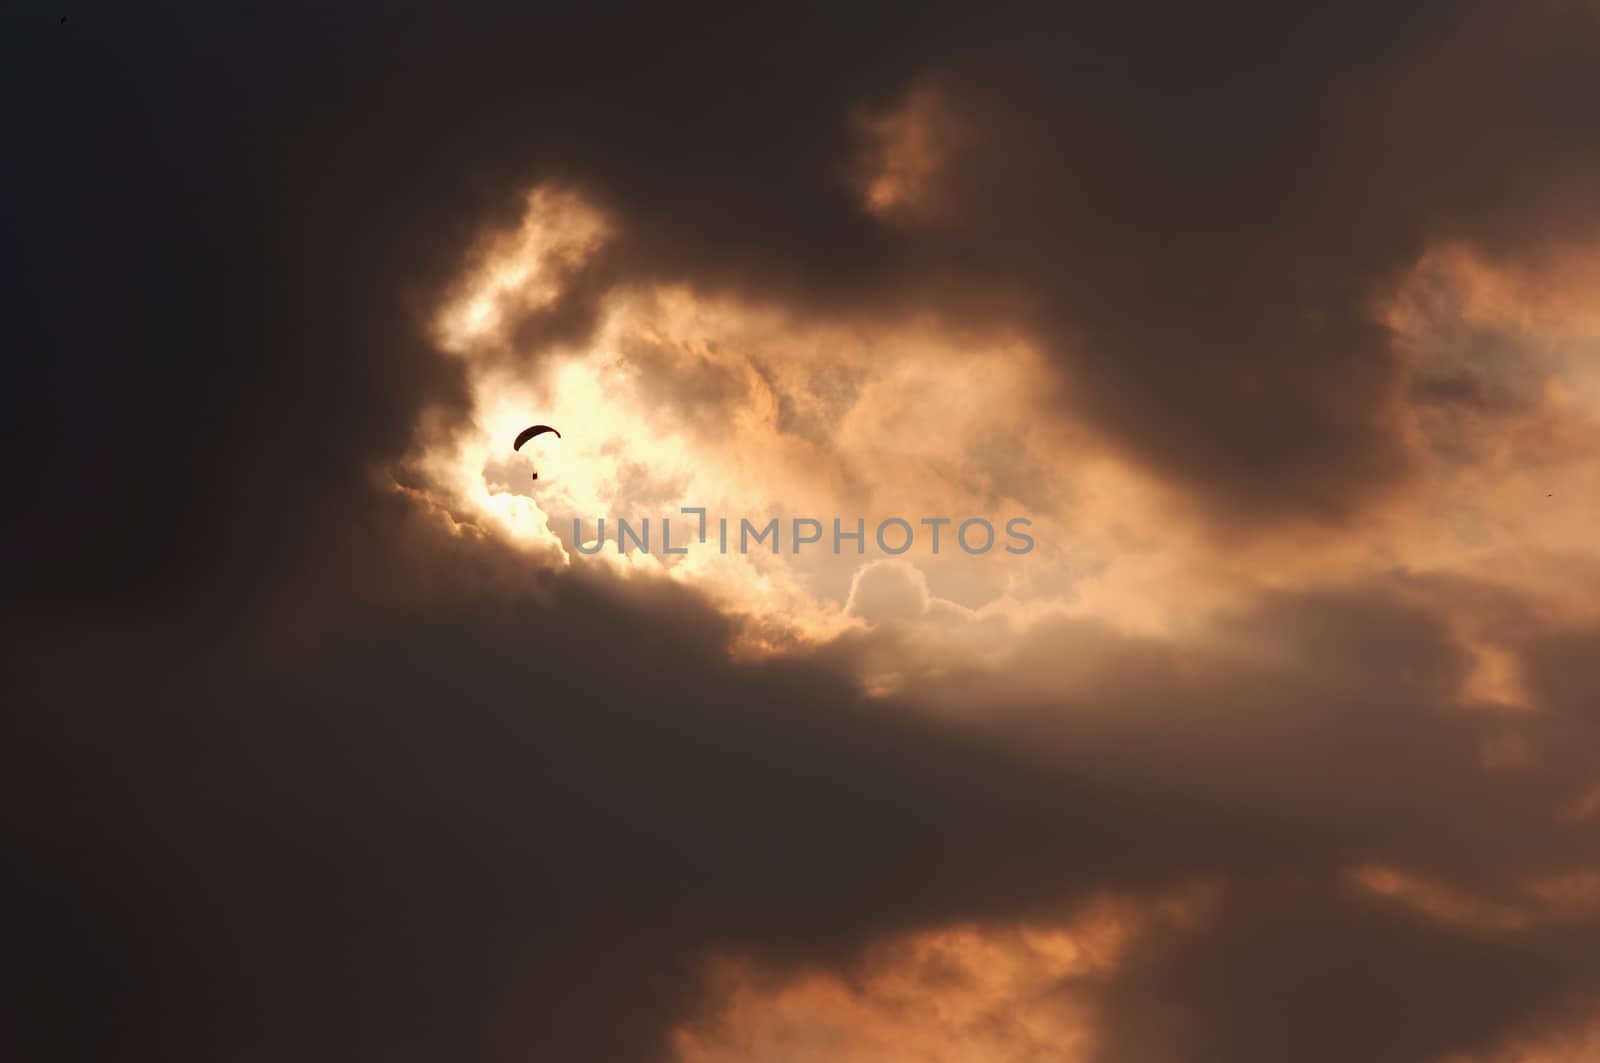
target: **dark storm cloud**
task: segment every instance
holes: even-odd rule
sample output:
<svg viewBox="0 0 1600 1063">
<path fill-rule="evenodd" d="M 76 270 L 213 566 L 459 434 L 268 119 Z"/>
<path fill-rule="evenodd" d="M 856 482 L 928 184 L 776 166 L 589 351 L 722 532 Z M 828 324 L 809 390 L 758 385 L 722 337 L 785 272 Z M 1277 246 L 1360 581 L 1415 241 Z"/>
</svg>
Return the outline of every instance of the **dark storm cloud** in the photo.
<svg viewBox="0 0 1600 1063">
<path fill-rule="evenodd" d="M 1516 874 L 1570 872 L 1596 857 L 1592 836 L 1552 821 L 1577 762 L 1546 775 L 1493 779 L 1478 768 L 1472 740 L 1487 724 L 1443 713 L 1461 666 L 1438 617 L 1372 593 L 1270 603 L 1238 621 L 1262 661 L 1190 654 L 1181 664 L 1147 645 L 1074 630 L 1106 674 L 1042 724 L 999 700 L 982 723 L 939 723 L 909 704 L 865 704 L 844 670 L 813 660 L 734 666 L 723 651 L 730 623 L 685 590 L 534 571 L 490 546 L 469 547 L 403 512 L 398 501 L 385 557 L 335 556 L 316 610 L 243 644 L 226 632 L 175 642 L 108 624 L 7 629 L 8 673 L 33 711 L 7 727 L 6 749 L 28 754 L 3 782 L 8 821 L 25 840 L 12 956 L 77 1002 L 63 1017 L 35 1007 L 13 1021 L 40 1044 L 163 1058 L 664 1059 L 665 1030 L 695 1012 L 698 958 L 726 949 L 774 964 L 843 963 L 880 935 L 958 921 L 999 922 L 1057 909 L 1107 889 L 1134 895 L 1221 875 L 1245 897 L 1187 937 L 1160 935 L 1098 990 L 1111 1058 L 1277 1061 L 1286 1042 L 1340 1016 L 1340 1043 L 1373 1058 L 1426 1061 L 1423 1047 L 1481 1047 L 1562 1016 L 1589 989 L 1579 935 L 1498 935 L 1323 891 L 1352 864 L 1391 861 L 1479 896 L 1516 896 Z M 1285 872 L 1314 883 L 1309 895 L 1251 918 L 1255 885 Z M 1371 1008 L 1370 964 L 1405 982 L 1408 1008 Z M 1531 737 L 1565 739 L 1573 712 L 1556 695 Z M 1271 971 L 1294 987 L 1291 1009 L 1250 1007 Z M 1561 636 L 1529 657 L 1558 669 L 1582 648 Z M 49 646 L 93 652 L 94 668 L 57 668 Z M 1158 995 L 1171 1029 L 1126 1019 Z M 1045 632 L 1033 652 L 1059 654 L 1062 633 Z M 1225 976 L 1185 976 L 1214 963 Z"/>
<path fill-rule="evenodd" d="M 1112 645 L 1133 679 L 1099 684 L 1101 714 L 1045 757 L 1030 728 L 960 728 L 861 701 L 844 672 L 813 660 L 737 668 L 722 653 L 727 622 L 683 590 L 621 590 L 568 575 L 533 575 L 485 541 L 433 532 L 408 501 L 374 488 L 368 466 L 403 454 L 424 407 L 461 412 L 462 380 L 421 328 L 481 230 L 517 221 L 530 183 L 571 181 L 617 215 L 621 241 L 576 299 L 526 326 L 531 341 L 572 339 L 609 282 L 667 278 L 847 314 L 917 309 L 929 298 L 966 320 L 1022 306 L 1069 374 L 1074 398 L 1112 438 L 1229 512 L 1343 514 L 1400 463 L 1377 402 L 1399 377 L 1366 307 L 1431 236 L 1467 237 L 1506 254 L 1572 220 L 1591 164 L 1592 44 L 1580 8 L 1532 5 L 1527 23 L 1476 22 L 1451 5 L 1346 5 L 1307 24 L 1264 4 L 1038 14 L 914 5 L 771 13 L 746 5 L 691 11 L 160 8 L 5 15 L 6 432 L 5 794 L 7 1035 L 25 1041 L 18 1058 L 652 1060 L 693 999 L 694 960 L 720 946 L 775 958 L 836 960 L 875 935 L 956 918 L 1004 920 L 1099 888 L 1155 889 L 1196 874 L 1256 877 L 1282 866 L 1328 875 L 1348 859 L 1410 860 L 1480 891 L 1503 890 L 1517 867 L 1561 871 L 1594 854 L 1539 818 L 1586 771 L 1589 642 L 1556 634 L 1528 645 L 1553 771 L 1485 788 L 1471 763 L 1475 727 L 1441 715 L 1460 669 L 1438 619 L 1364 598 L 1270 606 L 1251 622 L 1293 652 L 1293 668 L 1181 667 Z M 1566 950 L 1539 939 L 1489 946 L 1392 914 L 1316 897 L 1261 928 L 1228 916 L 1190 943 L 1159 942 L 1104 1006 L 1129 1053 L 1158 1051 L 1123 1018 L 1157 990 L 1166 1007 L 1227 1022 L 1192 1058 L 1278 1063 L 1289 1027 L 1322 1020 L 1310 1003 L 1281 1015 L 1244 1006 L 1263 968 L 1315 971 L 1321 942 L 1405 971 L 1426 1022 L 1358 1006 L 1336 1043 L 1381 1060 L 1496 1040 L 1589 988 Z M 958 106 L 989 120 L 983 150 L 950 170 L 956 215 L 946 228 L 900 230 L 868 217 L 839 169 L 857 153 L 850 113 L 892 107 L 917 77 L 940 78 Z M 1171 975 L 1242 956 L 1257 963 L 1223 984 Z M 1317 999 L 1368 1002 L 1353 960 Z M 1195 703 L 1208 730 L 1183 732 L 1180 709 Z M 1060 647 L 1022 647 L 1047 669 Z"/>
<path fill-rule="evenodd" d="M 94 1012 L 139 982 L 123 966 L 158 980 L 163 1000 L 159 1034 L 178 1058 L 439 1058 L 654 1059 L 666 1025 L 693 1004 L 693 960 L 715 946 L 750 949 L 779 961 L 834 960 L 873 934 L 955 914 L 995 914 L 1060 896 L 1086 881 L 1150 876 L 1173 859 L 1197 861 L 1220 834 L 1106 802 L 1062 775 L 1020 762 L 991 737 L 868 709 L 845 676 L 806 663 L 734 668 L 722 653 L 726 623 L 689 594 L 659 589 L 639 598 L 562 574 L 520 588 L 511 559 L 440 562 L 441 548 L 422 540 L 415 565 L 444 567 L 453 579 L 425 608 L 401 608 L 345 583 L 343 603 L 274 640 L 237 648 L 202 638 L 184 647 L 99 643 L 104 668 L 67 674 L 14 662 L 34 714 L 8 736 L 32 761 L 4 785 L 15 820 L 73 843 L 39 863 L 82 895 L 48 885 L 23 922 L 56 928 L 24 939 L 26 960 L 49 958 L 53 941 L 101 934 L 73 988 Z M 475 573 L 495 575 L 497 588 L 472 594 Z M 1127 849 L 1127 831 L 1162 843 Z M 124 1058 L 149 1041 L 118 1044 Z"/>
<path fill-rule="evenodd" d="M 1370 896 L 1290 879 L 1264 883 L 1229 898 L 1218 915 L 1196 933 L 1162 932 L 1136 945 L 1101 1006 L 1105 1043 L 1094 1063 L 1232 1063 L 1239 1060 L 1295 1059 L 1309 1063 L 1342 1063 L 1354 1059 L 1391 1063 L 1446 1059 L 1450 1053 L 1478 1052 L 1521 1024 L 1542 1023 L 1562 1031 L 1592 1016 L 1599 981 L 1588 958 L 1598 944 L 1594 928 L 1549 927 L 1525 934 L 1428 923 Z"/>
<path fill-rule="evenodd" d="M 1127 11 L 1076 19 L 952 59 L 946 79 L 953 104 L 980 130 L 977 144 L 949 164 L 954 231 L 929 237 L 930 254 L 961 252 L 997 283 L 1033 294 L 1035 325 L 1066 371 L 1069 403 L 1117 444 L 1224 515 L 1253 521 L 1284 516 L 1347 518 L 1374 492 L 1404 479 L 1410 462 L 1395 415 L 1404 385 L 1401 364 L 1376 310 L 1432 241 L 1463 240 L 1509 258 L 1540 253 L 1553 241 L 1596 236 L 1592 186 L 1600 171 L 1593 145 L 1600 25 L 1592 9 L 1540 3 L 1526 8 L 1355 4 L 1315 11 L 1284 5 L 1197 5 L 1155 16 Z"/>
</svg>

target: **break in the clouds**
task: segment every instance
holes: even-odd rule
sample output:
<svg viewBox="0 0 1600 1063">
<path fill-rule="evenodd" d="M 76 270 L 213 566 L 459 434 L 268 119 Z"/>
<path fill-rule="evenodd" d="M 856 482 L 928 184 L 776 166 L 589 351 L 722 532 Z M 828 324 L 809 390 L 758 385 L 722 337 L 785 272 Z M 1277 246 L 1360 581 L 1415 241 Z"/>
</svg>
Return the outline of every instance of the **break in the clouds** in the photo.
<svg viewBox="0 0 1600 1063">
<path fill-rule="evenodd" d="M 1298 11 L 1280 4 L 580 10 L 96 11 L 5 15 L 7 334 L 4 647 L 5 1031 L 18 1058 L 929 1061 L 1108 1063 L 1568 1063 L 1590 1057 L 1600 1016 L 1596 553 L 1595 105 L 1600 16 L 1588 3 L 1425 3 Z M 581 553 L 571 518 L 676 516 L 684 505 L 750 519 L 1029 518 L 1038 547 L 1027 555 L 777 553 Z M 534 420 L 563 430 L 530 458 L 509 445 Z"/>
</svg>

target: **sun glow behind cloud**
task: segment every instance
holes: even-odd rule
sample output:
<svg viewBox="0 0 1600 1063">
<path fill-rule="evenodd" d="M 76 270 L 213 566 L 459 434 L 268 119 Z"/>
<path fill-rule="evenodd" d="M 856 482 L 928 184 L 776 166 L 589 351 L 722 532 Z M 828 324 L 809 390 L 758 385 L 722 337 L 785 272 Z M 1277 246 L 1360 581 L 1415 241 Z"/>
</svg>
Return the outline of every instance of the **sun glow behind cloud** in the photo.
<svg viewBox="0 0 1600 1063">
<path fill-rule="evenodd" d="M 513 236 L 490 241 L 457 298 L 438 315 L 438 340 L 466 362 L 474 405 L 470 428 L 417 458 L 436 502 L 557 563 L 605 564 L 691 582 L 735 612 L 810 637 L 827 637 L 862 622 L 845 608 L 858 570 L 881 555 L 871 538 L 879 520 L 898 515 L 919 533 L 906 562 L 923 566 L 968 610 L 1019 610 L 1013 591 L 1064 602 L 1071 588 L 1071 557 L 1056 532 L 1071 481 L 1093 482 L 1095 459 L 1060 480 L 1049 474 L 1067 440 L 1029 413 L 1043 368 L 1036 353 L 1014 337 L 992 336 L 976 351 L 918 320 L 873 326 L 798 320 L 781 310 L 707 298 L 682 288 L 613 289 L 600 305 L 595 331 L 581 350 L 512 351 L 515 320 L 560 298 L 560 278 L 604 245 L 608 226 L 580 201 L 540 190 L 531 197 L 527 223 Z M 720 552 L 717 521 L 726 517 L 735 543 L 744 517 L 757 527 L 780 520 L 780 551 Z M 998 544 L 987 557 L 967 557 L 956 550 L 956 524 L 980 516 L 995 524 Z M 1023 559 L 1003 553 L 1007 518 L 1032 520 L 1037 553 Z M 616 519 L 651 524 L 652 551 L 616 550 Z M 834 517 L 846 532 L 866 523 L 865 554 L 831 554 Z M 562 438 L 541 437 L 514 455 L 508 441 L 532 418 L 558 426 Z M 796 553 L 790 540 L 795 517 L 821 521 L 825 539 Z M 608 547 L 578 559 L 572 520 L 590 545 L 604 516 Z M 921 518 L 949 518 L 937 557 Z M 699 521 L 682 507 L 705 507 L 710 525 L 707 543 L 691 540 Z M 670 521 L 678 557 L 661 552 L 662 518 Z"/>
<path fill-rule="evenodd" d="M 438 342 L 465 362 L 473 401 L 470 426 L 416 457 L 432 502 L 555 564 L 593 564 L 691 583 L 777 642 L 820 640 L 885 622 L 922 631 L 921 642 L 982 660 L 985 630 L 1014 635 L 1040 619 L 1069 614 L 1143 632 L 1176 634 L 1264 589 L 1363 579 L 1386 569 L 1487 579 L 1539 592 L 1552 610 L 1594 611 L 1565 591 L 1574 577 L 1564 558 L 1587 557 L 1600 585 L 1583 509 L 1570 502 L 1600 482 L 1591 351 L 1599 341 L 1580 293 L 1584 262 L 1568 263 L 1569 297 L 1527 297 L 1527 282 L 1452 248 L 1427 257 L 1383 311 L 1411 360 L 1408 378 L 1445 396 L 1469 387 L 1522 388 L 1508 413 L 1478 400 L 1440 405 L 1422 395 L 1403 405 L 1425 474 L 1412 490 L 1370 510 L 1359 529 L 1294 529 L 1238 547 L 1212 538 L 1181 498 L 1043 402 L 1060 379 L 1026 335 L 956 332 L 934 319 L 833 320 L 670 286 L 611 285 L 595 298 L 594 327 L 580 343 L 519 341 L 519 324 L 569 298 L 575 277 L 617 238 L 616 227 L 576 193 L 536 188 L 520 228 L 486 238 L 436 324 Z M 885 557 L 870 540 L 879 520 L 898 516 L 917 527 L 915 546 L 899 560 L 934 605 L 915 616 L 869 619 L 849 603 L 865 567 Z M 954 525 L 970 516 L 1031 519 L 1032 554 L 967 556 L 953 546 Z M 1481 664 L 1473 680 L 1481 699 L 1515 706 L 1521 696 L 1505 648 L 1480 632 L 1462 632 Z M 780 519 L 780 553 L 719 551 L 716 521 L 726 517 L 736 544 L 741 517 L 758 526 Z M 925 93 L 902 115 L 870 126 L 891 147 L 942 113 Z M 1460 330 L 1512 332 L 1533 363 L 1501 360 Z M 859 516 L 869 529 L 865 555 L 830 553 L 832 517 L 848 531 Z M 616 520 L 651 524 L 651 551 L 616 550 Z M 820 519 L 825 540 L 794 553 L 788 540 L 795 517 Z M 535 419 L 562 429 L 513 454 L 508 441 Z M 588 546 L 603 516 L 608 544 L 591 557 L 578 555 L 574 517 Z M 950 517 L 937 556 L 921 517 Z M 710 523 L 708 542 L 692 541 L 699 520 L 681 508 L 705 507 Z M 663 518 L 684 555 L 662 553 Z M 1485 452 L 1453 457 L 1458 436 Z"/>
</svg>

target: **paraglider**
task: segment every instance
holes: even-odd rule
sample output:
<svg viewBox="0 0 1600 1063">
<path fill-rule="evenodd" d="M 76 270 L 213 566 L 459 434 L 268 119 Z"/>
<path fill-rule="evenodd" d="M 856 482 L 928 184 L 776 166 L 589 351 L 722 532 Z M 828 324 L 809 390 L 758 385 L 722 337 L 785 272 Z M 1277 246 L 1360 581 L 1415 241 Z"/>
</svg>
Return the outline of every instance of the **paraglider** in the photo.
<svg viewBox="0 0 1600 1063">
<path fill-rule="evenodd" d="M 529 440 L 544 433 L 553 433 L 557 438 L 561 438 L 560 432 L 551 426 L 539 424 L 526 428 L 516 437 L 513 447 L 514 451 L 519 451 L 523 444 Z M 533 480 L 538 480 L 538 473 L 536 470 L 532 475 Z"/>
</svg>

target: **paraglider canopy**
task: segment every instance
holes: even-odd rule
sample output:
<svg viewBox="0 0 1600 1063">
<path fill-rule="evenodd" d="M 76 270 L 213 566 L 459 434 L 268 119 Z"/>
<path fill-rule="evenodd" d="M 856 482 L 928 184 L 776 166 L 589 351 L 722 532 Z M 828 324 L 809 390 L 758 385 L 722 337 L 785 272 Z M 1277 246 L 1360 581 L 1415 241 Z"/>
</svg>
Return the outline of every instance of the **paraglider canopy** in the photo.
<svg viewBox="0 0 1600 1063">
<path fill-rule="evenodd" d="M 553 433 L 560 439 L 560 432 L 548 425 L 535 425 L 524 429 L 516 438 L 512 449 L 519 450 L 524 443 L 538 435 L 545 433 Z"/>
<path fill-rule="evenodd" d="M 560 438 L 560 432 L 550 426 L 541 424 L 532 426 L 525 429 L 516 437 L 513 448 L 518 451 L 524 443 L 533 438 L 544 433 L 551 433 Z M 532 472 L 532 480 L 538 480 L 538 472 Z"/>
</svg>

